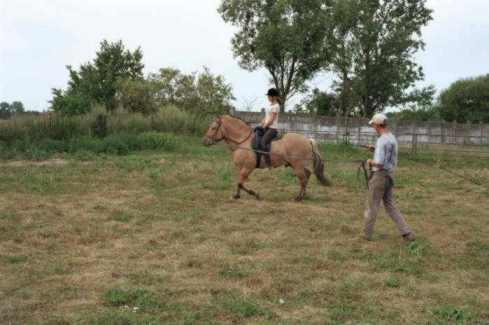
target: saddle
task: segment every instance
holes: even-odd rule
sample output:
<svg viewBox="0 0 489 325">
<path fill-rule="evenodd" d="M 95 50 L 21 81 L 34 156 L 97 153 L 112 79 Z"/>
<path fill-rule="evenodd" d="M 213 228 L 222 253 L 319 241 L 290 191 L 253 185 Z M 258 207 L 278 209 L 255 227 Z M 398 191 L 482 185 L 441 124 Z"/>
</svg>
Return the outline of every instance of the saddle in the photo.
<svg viewBox="0 0 489 325">
<path fill-rule="evenodd" d="M 266 130 L 263 127 L 259 126 L 254 129 L 254 137 L 252 141 L 252 148 L 255 152 L 256 156 L 256 168 L 260 168 L 262 160 L 262 158 L 270 152 L 271 148 L 271 143 L 272 143 L 279 140 L 283 138 L 283 134 L 282 132 L 278 132 L 277 136 L 271 140 L 271 142 L 268 148 L 263 148 L 261 145 L 262 139 L 265 134 Z"/>
</svg>

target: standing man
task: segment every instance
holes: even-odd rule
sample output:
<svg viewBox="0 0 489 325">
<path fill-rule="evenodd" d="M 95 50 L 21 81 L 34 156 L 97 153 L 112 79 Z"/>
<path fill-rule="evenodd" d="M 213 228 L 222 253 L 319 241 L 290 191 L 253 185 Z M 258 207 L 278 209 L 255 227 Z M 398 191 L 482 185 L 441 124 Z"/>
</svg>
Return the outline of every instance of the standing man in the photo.
<svg viewBox="0 0 489 325">
<path fill-rule="evenodd" d="M 367 208 L 364 215 L 365 221 L 364 233 L 367 240 L 371 240 L 377 215 L 382 200 L 387 213 L 395 223 L 402 237 L 407 241 L 415 241 L 415 234 L 407 224 L 403 216 L 395 205 L 393 193 L 394 181 L 394 171 L 397 165 L 398 151 L 398 145 L 395 137 L 390 131 L 387 126 L 387 117 L 383 114 L 376 114 L 369 123 L 376 131 L 379 136 L 375 146 L 369 146 L 370 150 L 375 152 L 374 158 L 367 161 L 372 170 L 372 176 L 369 182 L 369 187 L 367 204 Z"/>
</svg>

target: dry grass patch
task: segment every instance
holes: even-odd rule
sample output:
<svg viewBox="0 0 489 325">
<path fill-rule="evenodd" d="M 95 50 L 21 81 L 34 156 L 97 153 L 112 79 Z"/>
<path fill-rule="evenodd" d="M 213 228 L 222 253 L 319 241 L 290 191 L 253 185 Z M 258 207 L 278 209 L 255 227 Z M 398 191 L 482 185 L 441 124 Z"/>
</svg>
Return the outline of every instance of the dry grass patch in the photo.
<svg viewBox="0 0 489 325">
<path fill-rule="evenodd" d="M 488 317 L 489 294 L 484 290 L 489 284 L 486 210 L 489 194 L 479 187 L 447 176 L 438 169 L 403 159 L 398 178 L 399 205 L 420 239 L 409 246 L 402 242 L 392 222 L 383 213 L 379 216 L 373 243 L 361 239 L 364 190 L 356 177 L 356 167 L 334 162 L 345 154 L 332 147 L 328 169 L 336 186 L 321 188 L 314 179 L 305 203 L 291 201 L 299 188 L 287 170 L 260 171 L 253 175 L 249 186 L 261 192 L 263 202 L 245 196 L 239 201 L 231 200 L 235 175 L 226 152 L 218 148 L 194 153 L 149 153 L 120 157 L 106 157 L 87 164 L 75 160 L 63 165 L 25 166 L 1 166 L 0 179 L 0 323 L 78 323 L 83 324 L 198 323 L 255 323 L 260 324 L 291 323 L 373 323 L 378 324 L 411 323 L 484 322 Z M 485 178 L 487 166 L 481 161 L 470 163 L 466 170 L 456 164 L 458 171 L 470 174 L 472 169 Z"/>
</svg>

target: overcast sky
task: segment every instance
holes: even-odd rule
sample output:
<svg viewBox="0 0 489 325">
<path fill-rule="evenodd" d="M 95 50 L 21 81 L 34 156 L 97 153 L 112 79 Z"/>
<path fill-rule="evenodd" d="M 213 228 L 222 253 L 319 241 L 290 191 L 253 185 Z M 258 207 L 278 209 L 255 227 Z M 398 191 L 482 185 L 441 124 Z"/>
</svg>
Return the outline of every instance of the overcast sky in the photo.
<svg viewBox="0 0 489 325">
<path fill-rule="evenodd" d="M 66 65 L 77 67 L 82 63 L 92 60 L 101 40 L 106 39 L 113 41 L 121 39 L 130 50 L 142 46 L 146 73 L 156 71 L 160 68 L 170 66 L 189 72 L 201 70 L 202 65 L 209 67 L 213 73 L 222 74 L 233 87 L 238 107 L 251 106 L 258 108 L 265 105 L 264 91 L 269 87 L 268 77 L 265 71 L 249 72 L 242 70 L 233 57 L 230 45 L 233 29 L 224 23 L 216 11 L 221 0 L 84 0 L 0 0 L 0 101 L 22 101 L 27 109 L 46 110 L 51 96 L 51 88 L 65 88 L 68 78 Z M 433 84 L 439 89 L 445 88 L 456 79 L 489 73 L 489 0 L 428 0 L 428 6 L 434 10 L 434 19 L 424 31 L 424 38 L 427 44 L 426 50 L 418 55 L 418 62 L 425 68 L 426 80 L 423 84 Z M 328 78 L 319 78 L 314 81 L 314 85 L 324 89 L 329 88 Z"/>
</svg>

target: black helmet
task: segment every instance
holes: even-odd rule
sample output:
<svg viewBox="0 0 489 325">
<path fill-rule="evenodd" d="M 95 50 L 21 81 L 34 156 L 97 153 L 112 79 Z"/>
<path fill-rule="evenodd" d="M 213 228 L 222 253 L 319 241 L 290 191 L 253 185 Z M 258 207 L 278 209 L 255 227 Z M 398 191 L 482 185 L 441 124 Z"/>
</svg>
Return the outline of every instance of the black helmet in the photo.
<svg viewBox="0 0 489 325">
<path fill-rule="evenodd" d="M 269 89 L 266 95 L 269 96 L 275 97 L 279 97 L 280 95 L 277 89 L 273 88 L 272 88 L 270 89 Z"/>
</svg>

